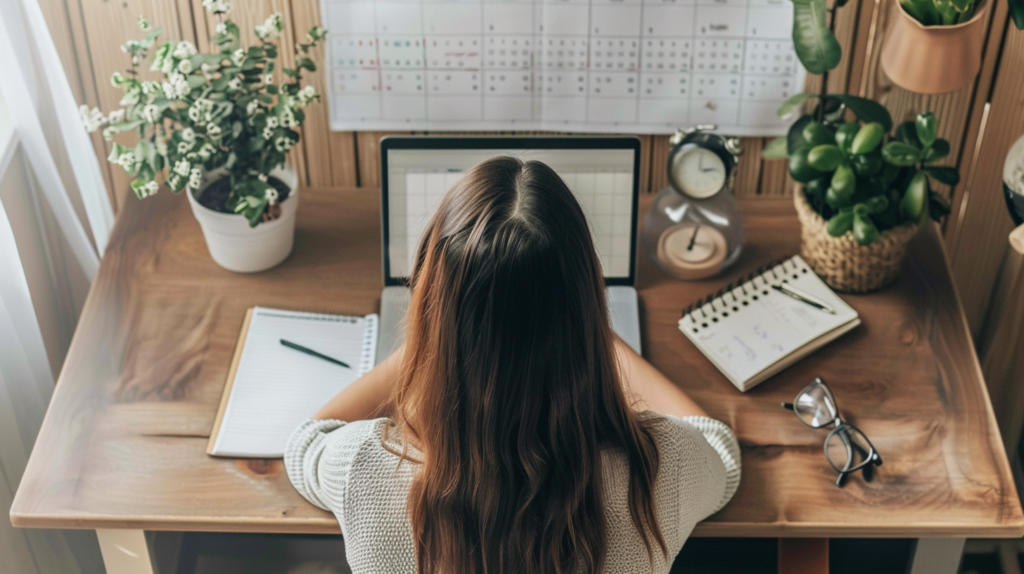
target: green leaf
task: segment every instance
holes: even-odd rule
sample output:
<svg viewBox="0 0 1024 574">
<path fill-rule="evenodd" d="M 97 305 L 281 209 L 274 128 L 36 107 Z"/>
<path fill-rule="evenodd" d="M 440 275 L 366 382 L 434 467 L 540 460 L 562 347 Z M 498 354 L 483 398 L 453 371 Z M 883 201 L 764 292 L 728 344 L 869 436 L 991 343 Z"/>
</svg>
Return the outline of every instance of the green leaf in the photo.
<svg viewBox="0 0 1024 574">
<path fill-rule="evenodd" d="M 851 146 L 851 152 L 855 154 L 866 154 L 874 150 L 881 142 L 884 136 L 884 130 L 879 122 L 870 122 L 861 127 L 854 139 Z"/>
<path fill-rule="evenodd" d="M 885 195 L 881 195 L 869 198 L 865 202 L 870 213 L 879 214 L 887 210 L 890 202 Z"/>
<path fill-rule="evenodd" d="M 926 26 L 937 25 L 941 24 L 939 13 L 935 7 L 932 0 L 901 0 L 901 4 L 908 13 L 922 24 Z"/>
<path fill-rule="evenodd" d="M 895 141 L 890 141 L 882 147 L 882 155 L 886 162 L 897 166 L 904 167 L 914 165 L 920 158 L 920 151 L 916 148 L 906 143 Z"/>
<path fill-rule="evenodd" d="M 798 112 L 806 100 L 815 96 L 814 94 L 804 93 L 800 93 L 791 97 L 784 101 L 777 111 L 777 116 L 783 119 L 788 119 Z"/>
<path fill-rule="evenodd" d="M 819 171 L 826 172 L 834 171 L 844 160 L 844 155 L 840 149 L 834 145 L 826 144 L 828 145 L 819 145 L 811 149 L 808 154 L 808 162 L 810 166 Z"/>
<path fill-rule="evenodd" d="M 900 210 L 906 220 L 911 221 L 918 221 L 924 208 L 928 193 L 928 181 L 924 172 L 918 172 L 911 181 L 900 203 Z"/>
<path fill-rule="evenodd" d="M 883 105 L 873 100 L 845 94 L 830 94 L 828 98 L 833 98 L 838 100 L 844 104 L 861 120 L 865 122 L 876 122 L 882 125 L 883 131 L 887 132 L 892 129 L 893 123 L 890 113 Z"/>
<path fill-rule="evenodd" d="M 821 74 L 836 67 L 840 63 L 842 52 L 841 47 L 826 23 L 826 0 L 793 0 L 794 14 L 794 22 L 792 30 L 792 36 L 797 56 L 808 72 L 815 74 Z"/>
<path fill-rule="evenodd" d="M 1024 0 L 1008 0 L 1011 15 L 1015 25 L 1018 30 L 1024 30 Z"/>
<path fill-rule="evenodd" d="M 798 149 L 806 145 L 802 137 L 802 130 L 814 119 L 809 115 L 804 115 L 794 122 L 787 133 L 787 153 L 790 155 L 794 154 Z"/>
<path fill-rule="evenodd" d="M 877 175 L 883 167 L 883 161 L 880 152 L 876 151 L 869 154 L 859 155 L 853 155 L 850 159 L 851 165 L 858 176 L 865 177 L 869 177 Z"/>
<path fill-rule="evenodd" d="M 856 190 L 857 179 L 851 167 L 847 165 L 840 165 L 835 171 L 831 180 L 831 187 L 837 197 L 844 198 L 851 198 Z"/>
<path fill-rule="evenodd" d="M 941 159 L 947 156 L 950 152 L 950 145 L 948 141 L 943 139 L 939 139 L 934 142 L 934 144 L 924 152 L 923 161 L 926 163 L 930 163 Z"/>
<path fill-rule="evenodd" d="M 915 132 L 919 140 L 924 148 L 928 148 L 936 141 L 937 133 L 937 120 L 935 116 L 931 111 L 926 113 L 917 115 L 915 121 Z"/>
<path fill-rule="evenodd" d="M 106 159 L 111 162 L 116 162 L 124 153 L 131 152 L 131 149 L 121 144 L 115 142 L 112 147 L 111 152 Z"/>
<path fill-rule="evenodd" d="M 958 184 L 960 180 L 959 172 L 956 168 L 943 166 L 930 166 L 924 168 L 924 171 L 941 183 L 948 185 L 954 186 Z"/>
<path fill-rule="evenodd" d="M 900 124 L 896 130 L 896 139 L 920 149 L 924 147 L 918 138 L 916 130 L 915 122 L 909 121 Z"/>
<path fill-rule="evenodd" d="M 836 132 L 835 137 L 836 144 L 845 152 L 849 153 L 854 139 L 860 128 L 860 124 L 857 122 L 848 122 L 839 126 Z"/>
<path fill-rule="evenodd" d="M 785 137 L 777 137 L 769 142 L 762 150 L 762 159 L 770 160 L 777 159 L 783 159 L 787 157 L 787 151 L 786 147 L 787 143 Z"/>
<path fill-rule="evenodd" d="M 853 191 L 838 189 L 830 186 L 826 192 L 826 202 L 831 206 L 835 208 L 841 208 L 849 206 L 854 197 L 854 193 Z"/>
<path fill-rule="evenodd" d="M 804 191 L 807 196 L 812 196 L 817 197 L 825 194 L 831 182 L 831 177 L 826 176 L 808 181 L 804 185 Z"/>
<path fill-rule="evenodd" d="M 854 216 L 853 211 L 845 211 L 834 216 L 828 221 L 827 228 L 828 234 L 835 237 L 840 237 L 852 229 Z"/>
<path fill-rule="evenodd" d="M 878 237 L 879 233 L 877 228 L 870 218 L 866 216 L 855 215 L 853 222 L 853 235 L 859 245 L 867 245 L 873 243 Z"/>
<path fill-rule="evenodd" d="M 802 130 L 801 135 L 804 141 L 811 147 L 815 146 L 835 143 L 835 133 L 830 129 L 820 122 L 815 121 L 810 123 Z"/>
</svg>

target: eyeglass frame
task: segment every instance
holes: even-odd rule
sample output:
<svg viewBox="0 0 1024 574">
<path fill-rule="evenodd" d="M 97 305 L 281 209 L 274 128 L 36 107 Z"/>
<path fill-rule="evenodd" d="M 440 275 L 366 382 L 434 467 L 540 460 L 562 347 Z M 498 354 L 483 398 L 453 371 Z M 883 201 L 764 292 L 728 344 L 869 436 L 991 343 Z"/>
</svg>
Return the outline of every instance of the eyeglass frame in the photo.
<svg viewBox="0 0 1024 574">
<path fill-rule="evenodd" d="M 865 433 L 857 427 L 843 420 L 840 415 L 837 402 L 831 389 L 821 377 L 815 377 L 815 380 L 799 392 L 792 403 L 782 402 L 780 406 L 792 411 L 798 420 L 806 426 L 813 429 L 822 429 L 831 424 L 836 425 L 826 437 L 823 447 L 826 459 L 829 464 L 839 475 L 836 480 L 836 486 L 840 487 L 844 486 L 846 476 L 859 470 L 863 471 L 865 482 L 871 482 L 872 469 L 883 464 L 881 456 Z M 795 405 L 799 402 L 800 397 L 808 393 L 808 389 L 820 384 L 834 409 L 827 409 L 833 414 L 832 418 L 817 425 L 807 423 L 796 411 Z M 846 465 L 840 468 L 836 465 L 829 455 L 828 445 L 833 435 L 838 435 L 846 446 L 848 452 Z M 863 436 L 869 449 L 865 454 L 862 446 L 852 439 L 849 428 Z M 864 460 L 854 466 L 850 466 L 853 456 L 851 447 L 856 449 L 864 456 Z"/>
</svg>

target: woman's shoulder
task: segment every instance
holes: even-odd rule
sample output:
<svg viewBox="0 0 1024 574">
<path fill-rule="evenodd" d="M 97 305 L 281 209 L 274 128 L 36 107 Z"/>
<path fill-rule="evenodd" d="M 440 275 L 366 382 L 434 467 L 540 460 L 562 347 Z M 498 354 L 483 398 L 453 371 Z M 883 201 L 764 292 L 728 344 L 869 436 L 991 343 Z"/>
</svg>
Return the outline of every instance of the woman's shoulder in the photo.
<svg viewBox="0 0 1024 574">
<path fill-rule="evenodd" d="M 695 439 L 702 436 L 700 430 L 689 421 L 690 417 L 684 418 L 647 411 L 637 412 L 637 417 L 641 424 L 659 444 L 663 442 L 676 442 L 691 437 Z"/>
</svg>

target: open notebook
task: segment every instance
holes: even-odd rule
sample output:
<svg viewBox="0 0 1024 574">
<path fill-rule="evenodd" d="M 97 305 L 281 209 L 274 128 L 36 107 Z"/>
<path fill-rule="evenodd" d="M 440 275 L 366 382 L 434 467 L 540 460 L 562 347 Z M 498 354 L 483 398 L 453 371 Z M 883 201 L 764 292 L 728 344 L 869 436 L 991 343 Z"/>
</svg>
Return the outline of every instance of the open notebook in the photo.
<svg viewBox="0 0 1024 574">
<path fill-rule="evenodd" d="M 294 429 L 336 394 L 372 368 L 376 352 L 378 316 L 354 317 L 300 312 L 255 307 L 247 311 L 207 450 L 210 456 L 272 458 L 283 456 L 287 440 Z M 282 338 L 351 365 L 347 368 L 284 346 Z"/>
<path fill-rule="evenodd" d="M 741 391 L 746 391 L 860 324 L 857 312 L 836 295 L 808 266 L 799 255 L 761 269 L 742 280 L 686 308 L 678 324 L 679 328 L 716 367 Z M 784 283 L 827 303 L 836 313 L 832 314 L 779 292 L 771 286 Z"/>
</svg>

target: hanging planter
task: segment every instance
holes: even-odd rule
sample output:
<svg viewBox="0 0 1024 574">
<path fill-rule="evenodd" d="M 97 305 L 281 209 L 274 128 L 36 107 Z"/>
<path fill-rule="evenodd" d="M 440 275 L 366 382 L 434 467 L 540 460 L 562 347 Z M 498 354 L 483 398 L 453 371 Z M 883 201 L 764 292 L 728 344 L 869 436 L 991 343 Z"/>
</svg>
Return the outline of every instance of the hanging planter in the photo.
<svg viewBox="0 0 1024 574">
<path fill-rule="evenodd" d="M 971 17 L 964 22 L 952 25 L 924 25 L 897 0 L 897 15 L 888 32 L 880 57 L 883 70 L 893 82 L 904 89 L 923 94 L 938 94 L 951 92 L 969 85 L 980 71 L 982 51 L 986 33 L 985 23 L 989 2 L 978 6 Z"/>
</svg>

